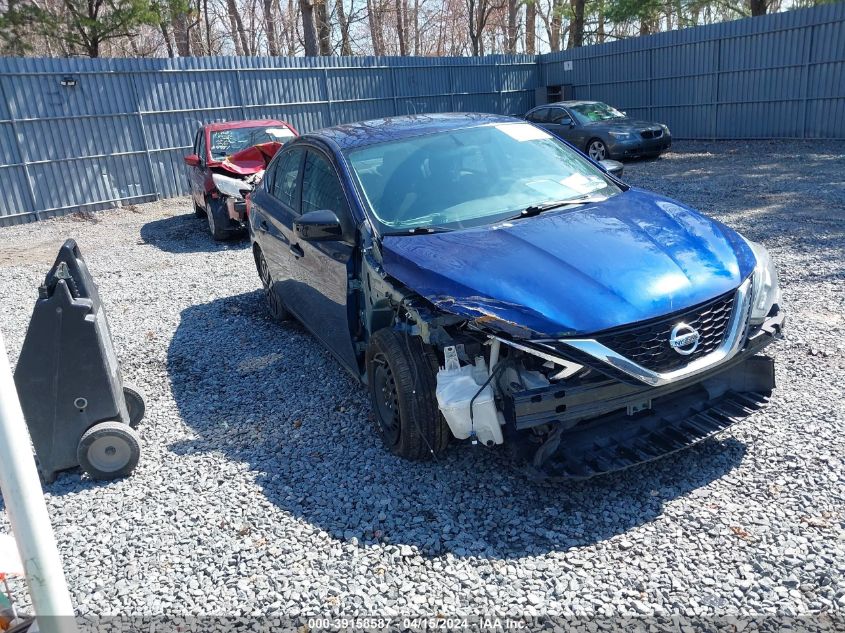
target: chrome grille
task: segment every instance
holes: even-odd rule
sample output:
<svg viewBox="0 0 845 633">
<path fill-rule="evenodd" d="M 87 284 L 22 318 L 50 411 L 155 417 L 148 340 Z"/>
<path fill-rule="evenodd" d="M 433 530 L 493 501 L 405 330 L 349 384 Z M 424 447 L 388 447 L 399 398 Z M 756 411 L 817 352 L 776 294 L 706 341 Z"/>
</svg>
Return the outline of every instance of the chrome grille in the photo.
<svg viewBox="0 0 845 633">
<path fill-rule="evenodd" d="M 597 341 L 621 355 L 645 368 L 658 372 L 667 372 L 680 368 L 693 361 L 714 352 L 723 342 L 734 305 L 735 291 L 733 290 L 717 298 L 668 317 L 664 317 L 630 327 L 607 331 L 594 336 Z M 675 351 L 669 344 L 672 329 L 680 322 L 686 323 L 698 331 L 700 338 L 698 346 L 692 354 L 684 356 Z"/>
<path fill-rule="evenodd" d="M 641 136 L 646 139 L 654 139 L 662 137 L 663 133 L 663 129 L 658 129 L 656 130 L 645 130 L 641 132 Z"/>
</svg>

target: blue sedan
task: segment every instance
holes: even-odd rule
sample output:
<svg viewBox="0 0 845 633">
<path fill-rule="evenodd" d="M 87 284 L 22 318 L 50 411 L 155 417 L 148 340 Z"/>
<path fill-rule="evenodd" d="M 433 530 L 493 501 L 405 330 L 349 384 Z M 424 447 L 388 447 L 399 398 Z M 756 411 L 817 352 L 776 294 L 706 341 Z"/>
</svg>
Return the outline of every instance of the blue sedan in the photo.
<svg viewBox="0 0 845 633">
<path fill-rule="evenodd" d="M 276 155 L 249 201 L 249 226 L 255 260 L 271 316 L 280 321 L 294 315 L 369 389 L 377 432 L 390 452 L 409 459 L 429 459 L 455 444 L 508 446 L 533 476 L 564 479 L 588 477 L 648 461 L 694 444 L 748 416 L 765 403 L 774 386 L 773 360 L 758 353 L 780 334 L 784 319 L 776 270 L 764 247 L 678 202 L 627 186 L 600 165 L 535 125 L 510 117 L 476 114 L 436 114 L 382 119 L 324 129 L 293 140 Z"/>
</svg>

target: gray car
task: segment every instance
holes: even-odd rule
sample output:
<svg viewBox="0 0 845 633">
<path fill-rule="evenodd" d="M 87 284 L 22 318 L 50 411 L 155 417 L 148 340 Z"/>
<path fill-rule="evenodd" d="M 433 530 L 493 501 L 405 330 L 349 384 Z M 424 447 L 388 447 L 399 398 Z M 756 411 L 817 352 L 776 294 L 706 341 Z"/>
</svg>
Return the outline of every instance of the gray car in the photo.
<svg viewBox="0 0 845 633">
<path fill-rule="evenodd" d="M 527 112 L 525 119 L 540 126 L 583 151 L 595 160 L 631 158 L 641 156 L 657 156 L 671 147 L 671 135 L 668 127 L 663 124 L 632 119 L 624 113 L 602 102 L 590 101 L 566 101 L 539 106 Z"/>
</svg>

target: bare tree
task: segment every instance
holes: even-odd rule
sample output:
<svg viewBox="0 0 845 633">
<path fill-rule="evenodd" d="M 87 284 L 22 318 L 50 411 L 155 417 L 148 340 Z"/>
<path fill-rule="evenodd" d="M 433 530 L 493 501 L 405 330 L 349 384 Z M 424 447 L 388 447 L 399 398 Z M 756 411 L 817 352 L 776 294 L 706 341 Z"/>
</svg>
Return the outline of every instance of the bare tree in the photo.
<svg viewBox="0 0 845 633">
<path fill-rule="evenodd" d="M 534 55 L 536 52 L 536 27 L 537 7 L 536 0 L 527 0 L 526 5 L 525 30 L 525 53 L 529 55 Z"/>
<path fill-rule="evenodd" d="M 569 32 L 569 36 L 567 48 L 573 48 L 583 46 L 584 26 L 584 20 L 585 4 L 586 0 L 570 0 L 572 16 Z"/>
<path fill-rule="evenodd" d="M 314 6 L 310 0 L 299 0 L 299 4 L 302 20 L 304 46 L 306 56 L 315 56 L 319 55 L 314 16 Z"/>
</svg>

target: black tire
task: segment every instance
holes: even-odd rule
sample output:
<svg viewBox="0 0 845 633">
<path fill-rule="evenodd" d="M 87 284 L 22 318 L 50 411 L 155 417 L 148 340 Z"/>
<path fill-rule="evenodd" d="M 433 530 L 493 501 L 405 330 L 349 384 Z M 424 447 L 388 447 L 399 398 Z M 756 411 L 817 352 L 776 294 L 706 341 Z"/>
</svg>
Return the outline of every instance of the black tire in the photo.
<svg viewBox="0 0 845 633">
<path fill-rule="evenodd" d="M 595 161 L 610 159 L 611 157 L 605 142 L 598 138 L 592 138 L 587 143 L 585 152 Z M 604 154 L 599 157 L 600 153 Z"/>
<path fill-rule="evenodd" d="M 194 202 L 193 204 L 195 217 L 200 218 L 205 218 L 207 214 L 206 213 L 205 209 L 201 206 Z"/>
<path fill-rule="evenodd" d="M 124 397 L 129 415 L 129 425 L 134 429 L 138 427 L 145 415 L 145 397 L 142 391 L 133 385 L 128 383 L 124 383 L 123 388 Z"/>
<path fill-rule="evenodd" d="M 371 402 L 378 432 L 384 444 L 392 453 L 410 460 L 425 460 L 441 453 L 447 448 L 451 435 L 449 429 L 438 408 L 435 392 L 438 361 L 434 352 L 417 337 L 403 335 L 391 329 L 381 329 L 370 338 L 366 356 L 366 365 Z"/>
<path fill-rule="evenodd" d="M 96 424 L 83 435 L 78 444 L 77 457 L 82 470 L 94 479 L 107 481 L 124 477 L 132 473 L 140 460 L 141 444 L 137 433 L 129 426 L 120 422 L 109 421 Z"/>
<path fill-rule="evenodd" d="M 224 241 L 230 238 L 232 233 L 228 229 L 230 222 L 224 200 L 206 197 L 206 207 L 207 211 L 206 216 L 208 223 L 210 233 L 215 241 Z"/>
<path fill-rule="evenodd" d="M 260 247 L 255 245 L 253 249 L 256 266 L 263 288 L 265 303 L 272 319 L 279 322 L 287 320 L 290 316 L 281 299 L 274 289 L 274 283 L 265 258 Z"/>
</svg>

